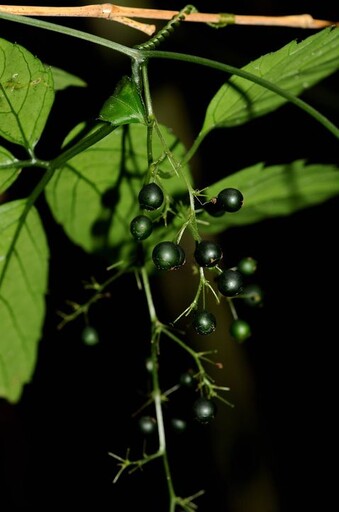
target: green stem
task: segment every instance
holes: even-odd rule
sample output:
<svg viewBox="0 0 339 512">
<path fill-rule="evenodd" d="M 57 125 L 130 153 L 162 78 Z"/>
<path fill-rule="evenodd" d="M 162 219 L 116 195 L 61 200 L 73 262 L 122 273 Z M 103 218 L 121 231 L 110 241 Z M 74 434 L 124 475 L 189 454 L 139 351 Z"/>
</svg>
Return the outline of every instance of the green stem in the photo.
<svg viewBox="0 0 339 512">
<path fill-rule="evenodd" d="M 93 35 L 93 34 L 77 30 L 69 27 L 63 26 L 49 22 L 24 16 L 10 14 L 0 13 L 0 19 L 2 19 L 28 25 L 39 28 L 63 34 L 69 36 L 84 40 L 91 43 L 97 44 L 126 55 L 136 60 L 143 60 L 142 54 L 139 50 L 131 48 L 98 36 Z"/>
<path fill-rule="evenodd" d="M 151 51 L 144 52 L 146 58 L 157 58 L 175 60 L 187 62 L 204 66 L 222 71 L 232 75 L 236 75 L 258 84 L 267 89 L 281 96 L 306 112 L 319 122 L 330 132 L 337 138 L 339 138 L 339 128 L 334 125 L 331 121 L 314 108 L 299 98 L 294 96 L 285 90 L 265 79 L 244 70 L 233 66 L 209 59 L 192 55 L 174 52 L 170 52 L 151 50 Z M 194 145 L 195 152 L 206 133 L 199 135 L 198 139 Z M 190 151 L 189 158 L 193 156 L 194 152 Z M 186 156 L 184 163 L 188 161 Z"/>
<path fill-rule="evenodd" d="M 166 447 L 166 439 L 163 414 L 162 409 L 162 396 L 159 382 L 158 365 L 158 337 L 162 330 L 162 326 L 158 327 L 159 323 L 157 317 L 150 287 L 149 278 L 145 267 L 142 267 L 141 272 L 141 276 L 149 310 L 150 317 L 152 324 L 152 345 L 151 349 L 152 371 L 153 396 L 157 422 L 159 442 L 159 449 L 158 451 L 161 455 L 163 462 L 166 479 L 170 500 L 170 512 L 174 511 L 173 504 L 175 505 L 176 500 L 176 496 L 173 485 Z"/>
<path fill-rule="evenodd" d="M 69 148 L 64 151 L 49 163 L 55 169 L 63 167 L 66 162 L 77 155 L 104 138 L 117 128 L 117 126 L 111 124 L 105 123 L 99 123 L 91 133 L 86 136 Z"/>
</svg>

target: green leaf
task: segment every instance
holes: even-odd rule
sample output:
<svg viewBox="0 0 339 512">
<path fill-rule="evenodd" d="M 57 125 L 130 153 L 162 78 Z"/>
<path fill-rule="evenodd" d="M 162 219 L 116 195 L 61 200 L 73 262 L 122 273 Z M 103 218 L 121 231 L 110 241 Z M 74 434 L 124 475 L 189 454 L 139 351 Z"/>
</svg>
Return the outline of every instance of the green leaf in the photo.
<svg viewBox="0 0 339 512">
<path fill-rule="evenodd" d="M 45 312 L 45 303 L 44 296 L 47 286 L 49 253 L 44 232 L 40 218 L 33 206 L 26 216 L 26 200 L 18 200 L 0 205 L 0 323 L 1 327 L 0 346 L 0 396 L 14 403 L 20 399 L 24 385 L 30 381 L 36 364 L 38 344 L 41 336 Z"/>
<path fill-rule="evenodd" d="M 125 258 L 136 245 L 129 231 L 129 224 L 133 217 L 140 212 L 137 196 L 143 184 L 148 169 L 147 152 L 147 127 L 140 124 L 133 124 L 126 127 L 119 127 L 109 135 L 69 161 L 66 166 L 56 172 L 46 187 L 45 192 L 47 201 L 56 220 L 60 223 L 71 240 L 88 252 L 111 250 L 119 258 Z M 186 186 L 183 180 L 175 174 L 169 161 L 165 158 L 159 169 L 160 182 L 167 196 L 181 197 L 186 192 Z M 176 159 L 180 162 L 186 152 L 184 147 L 167 127 L 159 126 L 166 144 Z M 164 149 L 159 137 L 153 136 L 153 150 L 155 160 L 164 156 Z M 182 170 L 189 176 L 189 168 L 185 165 Z M 80 130 L 76 127 L 74 134 Z"/>
<path fill-rule="evenodd" d="M 224 188 L 229 187 L 239 188 L 244 197 L 244 203 L 241 209 L 237 212 L 226 214 L 220 217 L 212 217 L 204 212 L 201 216 L 201 220 L 207 221 L 209 225 L 202 225 L 201 230 L 210 233 L 219 233 L 230 227 L 256 223 L 266 218 L 289 215 L 299 210 L 317 205 L 339 194 L 339 167 L 329 164 L 306 164 L 304 160 L 298 160 L 288 164 L 275 165 L 266 167 L 262 162 L 235 173 L 210 186 L 203 192 L 207 194 L 207 199 L 217 196 L 218 192 Z"/>
<path fill-rule="evenodd" d="M 64 70 L 54 66 L 49 66 L 51 70 L 53 78 L 54 86 L 54 91 L 63 90 L 69 87 L 86 87 L 87 85 L 85 81 L 78 77 Z"/>
<path fill-rule="evenodd" d="M 0 135 L 9 141 L 23 146 L 28 150 L 32 150 L 38 142 L 43 131 L 54 100 L 53 79 L 51 70 L 24 48 L 17 44 L 12 44 L 0 38 Z"/>
<path fill-rule="evenodd" d="M 339 28 L 334 28 L 329 27 L 310 36 L 301 42 L 292 41 L 277 51 L 263 56 L 248 64 L 241 69 L 257 77 L 277 86 L 292 95 L 297 96 L 323 79 L 336 72 L 339 68 Z M 241 77 L 233 75 L 219 90 L 211 101 L 208 107 L 200 136 L 205 136 L 211 129 L 236 126 L 273 111 L 287 102 L 287 99 L 256 83 Z"/>
<path fill-rule="evenodd" d="M 10 165 L 19 161 L 8 151 L 4 148 L 0 146 L 0 194 L 1 194 L 8 189 L 10 185 L 14 182 L 19 175 L 21 170 L 14 166 L 12 167 Z"/>
<path fill-rule="evenodd" d="M 105 102 L 100 112 L 99 119 L 105 121 L 107 121 L 116 126 L 133 123 L 141 123 L 145 124 L 146 113 L 138 90 L 134 82 L 130 77 L 124 76 L 118 84 L 113 95 Z"/>
</svg>

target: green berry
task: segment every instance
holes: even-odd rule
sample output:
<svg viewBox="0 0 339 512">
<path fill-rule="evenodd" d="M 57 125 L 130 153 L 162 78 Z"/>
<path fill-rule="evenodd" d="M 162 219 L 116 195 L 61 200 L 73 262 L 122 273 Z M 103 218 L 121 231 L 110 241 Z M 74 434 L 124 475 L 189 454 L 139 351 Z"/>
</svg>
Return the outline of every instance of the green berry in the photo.
<svg viewBox="0 0 339 512">
<path fill-rule="evenodd" d="M 251 275 L 255 273 L 257 269 L 257 262 L 254 258 L 250 257 L 243 257 L 239 262 L 237 266 L 237 268 L 242 274 L 247 275 Z"/>
<path fill-rule="evenodd" d="M 200 310 L 202 311 L 197 311 L 194 315 L 193 323 L 193 327 L 199 335 L 208 335 L 215 331 L 216 327 L 216 320 L 215 316 L 211 313 L 205 310 Z"/>
<path fill-rule="evenodd" d="M 245 304 L 249 306 L 254 307 L 262 306 L 263 302 L 263 292 L 260 286 L 256 284 L 247 284 L 243 289 L 241 293 L 241 297 Z"/>
<path fill-rule="evenodd" d="M 144 215 L 138 215 L 131 221 L 130 226 L 130 231 L 133 237 L 137 240 L 143 240 L 147 238 L 151 235 L 153 229 L 153 225 L 152 220 L 148 217 Z"/>
<path fill-rule="evenodd" d="M 180 418 L 171 418 L 171 426 L 174 431 L 178 433 L 181 433 L 185 431 L 187 427 L 187 422 L 184 420 Z"/>
<path fill-rule="evenodd" d="M 199 422 L 203 424 L 207 424 L 211 422 L 215 418 L 216 412 L 216 406 L 214 402 L 210 399 L 204 397 L 200 397 L 193 403 L 193 414 L 195 419 Z"/>
<path fill-rule="evenodd" d="M 225 214 L 225 210 L 221 208 L 216 198 L 214 198 L 204 205 L 204 207 L 205 211 L 211 216 L 216 217 L 220 217 L 224 215 Z"/>
<path fill-rule="evenodd" d="M 223 257 L 223 253 L 221 247 L 216 243 L 212 241 L 204 240 L 197 244 L 194 253 L 195 259 L 199 266 L 204 267 L 212 267 L 218 264 Z"/>
<path fill-rule="evenodd" d="M 90 326 L 86 326 L 83 330 L 81 336 L 82 341 L 87 345 L 96 345 L 99 341 L 99 336 L 97 331 L 94 327 Z"/>
<path fill-rule="evenodd" d="M 217 286 L 220 293 L 226 297 L 230 297 L 238 295 L 242 291 L 243 287 L 243 277 L 242 273 L 237 270 L 233 269 L 225 269 L 217 278 Z"/>
<path fill-rule="evenodd" d="M 152 211 L 158 209 L 163 204 L 164 198 L 164 194 L 160 186 L 153 182 L 143 186 L 139 193 L 138 198 L 139 203 L 140 207 L 146 210 Z"/>
<path fill-rule="evenodd" d="M 234 319 L 231 324 L 229 330 L 230 333 L 233 338 L 240 343 L 244 341 L 251 336 L 251 330 L 250 326 L 245 320 L 239 319 Z"/>
<path fill-rule="evenodd" d="M 194 376 L 192 371 L 187 371 L 180 375 L 179 382 L 182 386 L 190 388 L 193 387 L 193 386 L 195 382 Z"/>
<path fill-rule="evenodd" d="M 150 416 L 143 416 L 139 419 L 138 424 L 139 428 L 142 434 L 149 436 L 150 435 L 154 433 L 156 429 L 156 419 Z"/>
<path fill-rule="evenodd" d="M 169 241 L 164 241 L 157 244 L 154 248 L 152 252 L 152 259 L 155 265 L 158 270 L 174 270 L 182 266 L 185 262 L 185 253 L 181 246 L 173 242 Z"/>
<path fill-rule="evenodd" d="M 221 209 L 225 211 L 230 213 L 238 211 L 242 207 L 244 199 L 242 193 L 238 189 L 229 187 L 231 188 L 226 188 L 222 190 L 218 193 L 217 199 L 217 203 Z"/>
</svg>

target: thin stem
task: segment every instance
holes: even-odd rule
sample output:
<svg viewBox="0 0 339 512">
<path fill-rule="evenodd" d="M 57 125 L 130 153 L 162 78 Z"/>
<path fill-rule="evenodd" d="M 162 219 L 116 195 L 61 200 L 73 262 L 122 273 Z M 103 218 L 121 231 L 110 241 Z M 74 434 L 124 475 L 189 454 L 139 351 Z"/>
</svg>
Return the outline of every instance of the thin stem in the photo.
<svg viewBox="0 0 339 512">
<path fill-rule="evenodd" d="M 13 14 L 24 16 L 83 17 L 103 18 L 108 20 L 119 21 L 122 19 L 129 24 L 129 18 L 155 19 L 162 20 L 171 20 L 179 11 L 155 9 L 149 9 L 119 6 L 114 4 L 104 3 L 104 4 L 70 7 L 50 7 L 22 6 L 0 5 L 0 11 Z M 193 12 L 186 15 L 184 21 L 205 23 L 218 26 L 224 26 L 230 24 L 298 27 L 308 29 L 320 28 L 331 25 L 339 25 L 334 21 L 314 19 L 310 14 L 291 15 L 283 16 L 265 16 L 241 15 L 226 13 L 207 13 Z M 143 27 L 134 26 L 130 25 L 134 28 L 143 29 Z"/>
<path fill-rule="evenodd" d="M 139 50 L 128 47 L 101 37 L 85 32 L 68 27 L 55 24 L 48 22 L 27 17 L 3 13 L 1 10 L 4 6 L 0 6 L 0 17 L 2 19 L 32 26 L 43 29 L 52 31 L 73 37 L 84 40 L 91 43 L 97 44 L 126 55 L 136 60 L 141 59 L 141 54 Z"/>
<path fill-rule="evenodd" d="M 216 61 L 210 59 L 182 53 L 153 50 L 147 51 L 147 58 L 160 58 L 172 60 L 177 60 L 208 67 L 222 71 L 232 75 L 236 75 L 250 81 L 258 84 L 284 98 L 306 112 L 319 122 L 338 139 L 339 137 L 339 128 L 334 125 L 331 121 L 314 108 L 299 98 L 267 80 L 263 78 L 233 66 Z M 201 142 L 207 133 L 205 132 L 199 134 L 199 135 L 181 163 L 182 166 L 190 160 Z"/>
<path fill-rule="evenodd" d="M 90 147 L 108 135 L 118 127 L 111 124 L 105 123 L 99 123 L 94 129 L 93 131 L 69 148 L 68 148 L 50 162 L 54 169 L 62 167 L 66 162 L 77 155 Z"/>
</svg>

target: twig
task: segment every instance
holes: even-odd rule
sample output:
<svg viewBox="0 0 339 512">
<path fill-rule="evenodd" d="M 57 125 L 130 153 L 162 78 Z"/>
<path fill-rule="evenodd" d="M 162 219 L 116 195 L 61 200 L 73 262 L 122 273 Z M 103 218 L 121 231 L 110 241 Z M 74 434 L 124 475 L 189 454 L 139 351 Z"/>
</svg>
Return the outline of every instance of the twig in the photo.
<svg viewBox="0 0 339 512">
<path fill-rule="evenodd" d="M 0 12 L 18 15 L 29 16 L 76 17 L 102 18 L 108 20 L 119 22 L 151 35 L 156 31 L 155 25 L 147 24 L 136 21 L 130 18 L 135 18 L 159 20 L 170 20 L 179 12 L 167 10 L 126 7 L 108 3 L 73 7 L 16 6 L 6 5 L 0 5 Z M 193 12 L 186 15 L 184 21 L 197 22 L 217 25 L 221 26 L 230 24 L 243 25 L 274 26 L 295 27 L 309 29 L 319 29 L 328 26 L 339 26 L 339 22 L 315 19 L 309 14 L 292 15 L 284 16 L 262 16 L 242 15 L 223 13 L 207 13 Z"/>
</svg>

